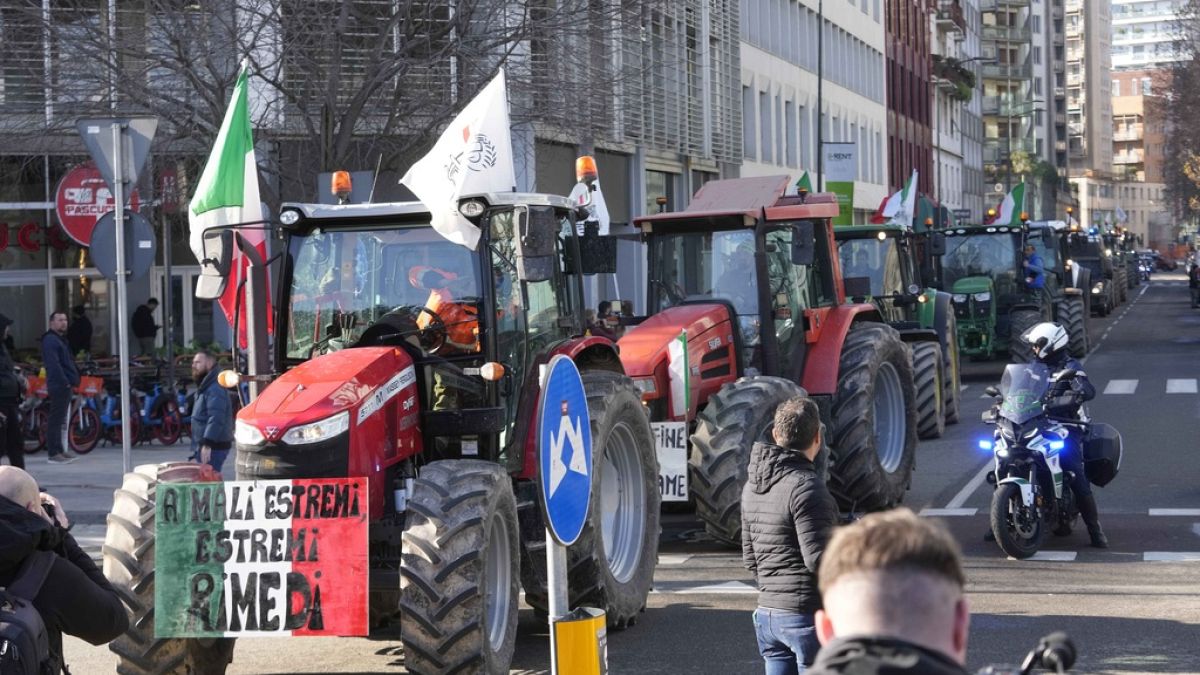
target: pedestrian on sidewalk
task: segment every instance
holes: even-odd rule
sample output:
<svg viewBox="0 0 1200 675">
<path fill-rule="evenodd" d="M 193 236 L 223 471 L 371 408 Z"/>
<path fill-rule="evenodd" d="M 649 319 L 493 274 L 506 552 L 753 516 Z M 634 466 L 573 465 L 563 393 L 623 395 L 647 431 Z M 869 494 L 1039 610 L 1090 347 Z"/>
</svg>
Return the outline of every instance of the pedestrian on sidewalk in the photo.
<svg viewBox="0 0 1200 675">
<path fill-rule="evenodd" d="M 24 391 L 23 380 L 17 373 L 10 353 L 4 343 L 13 321 L 4 314 L 0 314 L 0 457 L 7 456 L 11 465 L 18 468 L 24 468 L 24 444 L 20 424 L 21 419 L 19 407 Z"/>
<path fill-rule="evenodd" d="M 136 308 L 131 320 L 131 328 L 139 346 L 139 355 L 148 356 L 154 356 L 156 348 L 156 337 L 159 327 L 155 322 L 153 313 L 159 304 L 156 298 L 150 297 L 145 304 L 140 305 Z"/>
<path fill-rule="evenodd" d="M 822 607 L 817 582 L 818 567 L 837 518 L 837 506 L 814 465 L 822 444 L 819 409 L 811 399 L 801 396 L 783 402 L 774 415 L 773 443 L 755 443 L 748 465 L 748 480 L 741 499 L 743 556 L 745 565 L 754 576 L 759 592 L 758 606 L 753 615 L 757 639 L 767 675 L 796 675 L 812 664 L 819 648 L 815 630 L 815 613 Z"/>
<path fill-rule="evenodd" d="M 43 362 L 46 375 L 49 405 L 48 425 L 46 435 L 48 462 L 60 464 L 73 462 L 77 457 L 67 446 L 67 419 L 70 402 L 73 396 L 73 388 L 80 384 L 80 376 L 70 352 L 70 348 L 65 338 L 68 322 L 66 312 L 56 311 L 50 315 L 49 329 L 42 337 L 41 341 Z"/>
<path fill-rule="evenodd" d="M 41 672 L 57 674 L 63 666 L 62 633 L 83 639 L 94 645 L 102 645 L 118 637 L 128 628 L 129 620 L 124 605 L 113 587 L 68 531 L 70 523 L 58 500 L 46 493 L 40 493 L 36 481 L 25 471 L 14 467 L 0 466 L 0 586 L 13 592 L 24 572 L 41 570 L 45 577 L 40 587 L 27 598 L 40 615 L 45 626 L 50 648 L 50 661 Z"/>
<path fill-rule="evenodd" d="M 218 372 L 216 357 L 206 350 L 200 350 L 193 356 L 192 367 L 193 380 L 198 386 L 192 413 L 191 424 L 192 454 L 189 460 L 211 465 L 219 474 L 232 446 L 233 436 L 233 414 L 229 394 L 217 381 Z"/>
<path fill-rule="evenodd" d="M 823 646 L 809 675 L 902 675 L 967 675 L 965 668 L 970 610 L 964 593 L 965 577 L 958 545 L 943 526 L 903 508 L 870 515 L 835 532 L 825 552 L 819 575 L 823 607 L 817 614 L 817 634 Z"/>
</svg>

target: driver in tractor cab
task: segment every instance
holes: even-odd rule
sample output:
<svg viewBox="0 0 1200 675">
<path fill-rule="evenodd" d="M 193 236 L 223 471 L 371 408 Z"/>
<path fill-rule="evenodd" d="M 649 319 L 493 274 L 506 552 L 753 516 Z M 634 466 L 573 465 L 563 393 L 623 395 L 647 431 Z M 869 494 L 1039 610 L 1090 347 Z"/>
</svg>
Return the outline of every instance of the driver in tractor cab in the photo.
<svg viewBox="0 0 1200 675">
<path fill-rule="evenodd" d="M 413 286 L 431 291 L 424 308 L 429 311 L 420 313 L 416 320 L 418 328 L 425 331 L 435 324 L 435 316 L 440 317 L 445 327 L 446 339 L 436 351 L 440 353 L 465 353 L 478 352 L 480 348 L 479 337 L 478 309 L 469 303 L 456 301 L 453 289 L 461 279 L 459 274 L 430 266 L 416 266 L 409 270 L 409 281 Z"/>
<path fill-rule="evenodd" d="M 747 238 L 739 243 L 726 257 L 725 268 L 714 290 L 718 296 L 732 299 L 739 314 L 757 313 L 757 298 L 755 248 L 752 233 L 746 232 Z"/>
<path fill-rule="evenodd" d="M 1037 254 L 1035 246 L 1029 242 L 1024 248 L 1024 255 L 1023 268 L 1026 287 L 1032 291 L 1039 291 L 1043 289 L 1045 285 L 1045 276 L 1044 265 L 1041 257 Z"/>
</svg>

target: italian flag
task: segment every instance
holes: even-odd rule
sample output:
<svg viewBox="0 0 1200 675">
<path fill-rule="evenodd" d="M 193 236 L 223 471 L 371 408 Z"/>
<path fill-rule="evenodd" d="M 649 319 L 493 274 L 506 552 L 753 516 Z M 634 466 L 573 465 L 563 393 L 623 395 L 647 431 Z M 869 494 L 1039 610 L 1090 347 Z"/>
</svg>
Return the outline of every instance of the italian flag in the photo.
<svg viewBox="0 0 1200 675">
<path fill-rule="evenodd" d="M 914 169 L 909 180 L 902 189 L 891 195 L 883 202 L 871 220 L 872 224 L 894 224 L 909 228 L 911 227 L 915 209 L 915 202 L 917 191 L 918 172 Z"/>
<path fill-rule="evenodd" d="M 690 372 L 686 331 L 684 331 L 668 345 L 668 375 L 670 386 L 671 415 L 675 417 L 686 416 L 690 408 Z"/>
<path fill-rule="evenodd" d="M 262 480 L 159 485 L 156 496 L 155 583 L 155 635 L 159 637 L 228 637 L 361 636 L 368 633 L 367 491 L 365 479 Z"/>
<path fill-rule="evenodd" d="M 1020 215 L 1024 208 L 1024 202 L 1025 186 L 1023 182 L 1017 184 L 1005 197 L 1000 204 L 996 218 L 989 224 L 1004 225 L 1013 225 L 1017 226 L 1021 225 Z"/>
<path fill-rule="evenodd" d="M 256 227 L 236 230 L 256 248 L 266 260 L 266 232 L 258 182 L 257 166 L 248 107 L 248 63 L 243 62 L 234 91 L 211 153 L 204 168 L 189 206 L 190 246 L 198 261 L 206 259 L 202 236 L 207 229 L 256 222 Z M 219 302 L 228 322 L 233 325 L 239 302 L 238 288 L 248 263 L 235 246 L 232 256 L 231 273 Z M 239 323 L 238 341 L 242 348 L 246 346 L 246 320 L 244 315 Z M 268 290 L 266 311 L 269 334 L 274 330 Z M 244 291 L 240 298 L 240 306 L 244 308 Z"/>
</svg>

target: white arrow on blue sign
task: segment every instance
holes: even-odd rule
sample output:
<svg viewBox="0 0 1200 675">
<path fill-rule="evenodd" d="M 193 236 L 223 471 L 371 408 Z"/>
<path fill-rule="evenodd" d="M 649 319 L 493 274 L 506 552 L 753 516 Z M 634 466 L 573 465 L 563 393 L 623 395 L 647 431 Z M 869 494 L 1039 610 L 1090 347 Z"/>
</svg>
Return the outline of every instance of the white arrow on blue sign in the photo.
<svg viewBox="0 0 1200 675">
<path fill-rule="evenodd" d="M 574 362 L 564 354 L 551 359 L 545 374 L 537 417 L 538 425 L 539 479 L 547 528 L 555 540 L 566 547 L 572 544 L 579 538 L 586 521 L 590 499 L 592 475 L 592 438 L 586 396 L 580 374 Z"/>
</svg>

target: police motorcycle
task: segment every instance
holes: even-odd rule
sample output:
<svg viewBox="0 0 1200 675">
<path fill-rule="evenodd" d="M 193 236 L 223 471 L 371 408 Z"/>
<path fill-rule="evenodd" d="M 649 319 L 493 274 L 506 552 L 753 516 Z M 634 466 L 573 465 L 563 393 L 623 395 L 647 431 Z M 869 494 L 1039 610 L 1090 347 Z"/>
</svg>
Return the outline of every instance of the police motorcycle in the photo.
<svg viewBox="0 0 1200 675">
<path fill-rule="evenodd" d="M 1079 512 L 1068 481 L 1071 477 L 1062 465 L 1064 454 L 1082 449 L 1084 470 L 1091 484 L 1103 487 L 1115 478 L 1121 462 L 1121 436 L 1111 425 L 1091 422 L 1070 382 L 1077 372 L 1069 368 L 1055 374 L 1050 367 L 1040 362 L 1007 365 L 999 389 L 988 387 L 986 392 L 1000 401 L 983 413 L 983 421 L 996 426 L 992 438 L 979 441 L 980 448 L 993 452 L 996 467 L 986 478 L 994 487 L 990 513 L 990 524 L 997 543 L 1006 554 L 1017 559 L 1027 559 L 1039 551 L 1046 529 L 1051 529 L 1056 536 L 1069 536 L 1077 521 Z M 1079 411 L 1078 418 L 1068 415 L 1075 410 Z"/>
</svg>

